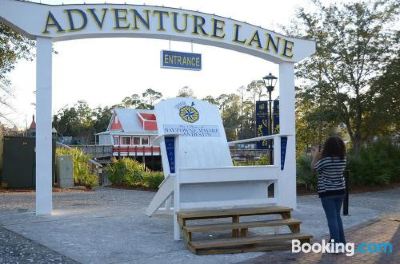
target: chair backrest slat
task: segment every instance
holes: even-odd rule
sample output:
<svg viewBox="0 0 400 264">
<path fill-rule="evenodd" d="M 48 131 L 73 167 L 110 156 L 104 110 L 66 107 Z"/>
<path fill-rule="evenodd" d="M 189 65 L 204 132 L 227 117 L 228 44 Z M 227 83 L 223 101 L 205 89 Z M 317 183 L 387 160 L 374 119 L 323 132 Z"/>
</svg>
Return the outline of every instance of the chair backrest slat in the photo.
<svg viewBox="0 0 400 264">
<path fill-rule="evenodd" d="M 177 148 L 178 166 L 182 168 L 208 168 L 232 166 L 232 161 L 224 129 L 218 107 L 207 102 L 190 98 L 175 98 L 164 100 L 157 104 L 155 107 L 159 135 L 175 134 L 179 134 L 178 144 Z"/>
</svg>

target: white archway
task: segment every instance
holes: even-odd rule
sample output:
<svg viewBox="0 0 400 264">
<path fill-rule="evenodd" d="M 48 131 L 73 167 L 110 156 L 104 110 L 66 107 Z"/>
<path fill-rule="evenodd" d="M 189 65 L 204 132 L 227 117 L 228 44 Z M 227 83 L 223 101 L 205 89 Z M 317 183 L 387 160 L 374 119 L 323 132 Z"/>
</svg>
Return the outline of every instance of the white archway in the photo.
<svg viewBox="0 0 400 264">
<path fill-rule="evenodd" d="M 37 126 L 36 137 L 36 214 L 50 214 L 52 210 L 52 160 L 51 153 L 52 135 L 51 130 L 52 82 L 52 43 L 58 41 L 87 38 L 118 37 L 155 38 L 190 42 L 214 46 L 233 50 L 251 55 L 279 64 L 279 84 L 281 88 L 280 101 L 280 133 L 290 135 L 287 142 L 286 163 L 281 179 L 285 188 L 285 193 L 292 194 L 283 196 L 279 201 L 284 205 L 296 207 L 295 130 L 295 101 L 294 78 L 294 63 L 299 61 L 315 53 L 315 41 L 288 37 L 266 29 L 232 19 L 199 12 L 165 7 L 138 5 L 104 4 L 60 5 L 48 5 L 36 3 L 12 0 L 0 0 L 0 20 L 37 42 L 36 105 Z"/>
</svg>

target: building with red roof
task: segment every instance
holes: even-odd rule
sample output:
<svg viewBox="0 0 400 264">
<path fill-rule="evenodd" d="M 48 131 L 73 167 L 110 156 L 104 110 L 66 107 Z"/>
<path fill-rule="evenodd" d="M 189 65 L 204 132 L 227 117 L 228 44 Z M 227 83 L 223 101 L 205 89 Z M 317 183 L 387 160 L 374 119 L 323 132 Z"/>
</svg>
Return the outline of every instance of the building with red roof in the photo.
<svg viewBox="0 0 400 264">
<path fill-rule="evenodd" d="M 155 114 L 153 110 L 118 108 L 113 109 L 113 113 L 106 131 L 96 134 L 98 140 L 97 145 L 113 145 L 113 156 L 119 157 L 124 156 L 138 157 L 149 156 L 160 156 L 160 150 L 159 146 L 153 146 L 153 142 L 158 133 Z"/>
</svg>

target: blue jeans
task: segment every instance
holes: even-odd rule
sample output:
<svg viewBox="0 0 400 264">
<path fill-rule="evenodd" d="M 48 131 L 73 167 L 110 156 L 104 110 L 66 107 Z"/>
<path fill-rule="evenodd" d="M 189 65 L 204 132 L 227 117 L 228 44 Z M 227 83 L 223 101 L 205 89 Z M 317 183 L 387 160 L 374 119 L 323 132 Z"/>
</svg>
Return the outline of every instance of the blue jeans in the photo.
<svg viewBox="0 0 400 264">
<path fill-rule="evenodd" d="M 344 233 L 342 221 L 340 213 L 342 204 L 343 203 L 344 195 L 337 195 L 333 196 L 321 197 L 322 205 L 326 215 L 327 220 L 330 233 L 330 239 L 332 239 L 336 242 L 346 243 Z"/>
</svg>

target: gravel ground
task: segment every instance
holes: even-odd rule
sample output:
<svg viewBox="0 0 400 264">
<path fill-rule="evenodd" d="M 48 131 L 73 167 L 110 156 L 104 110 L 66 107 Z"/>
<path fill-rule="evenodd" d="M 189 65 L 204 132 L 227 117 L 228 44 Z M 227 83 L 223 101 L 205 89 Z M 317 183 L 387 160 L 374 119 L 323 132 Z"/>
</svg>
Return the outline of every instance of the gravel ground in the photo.
<svg viewBox="0 0 400 264">
<path fill-rule="evenodd" d="M 0 263 L 34 263 L 38 264 L 53 263 L 74 264 L 78 262 L 68 258 L 44 246 L 13 232 L 6 229 L 0 226 Z"/>
</svg>

